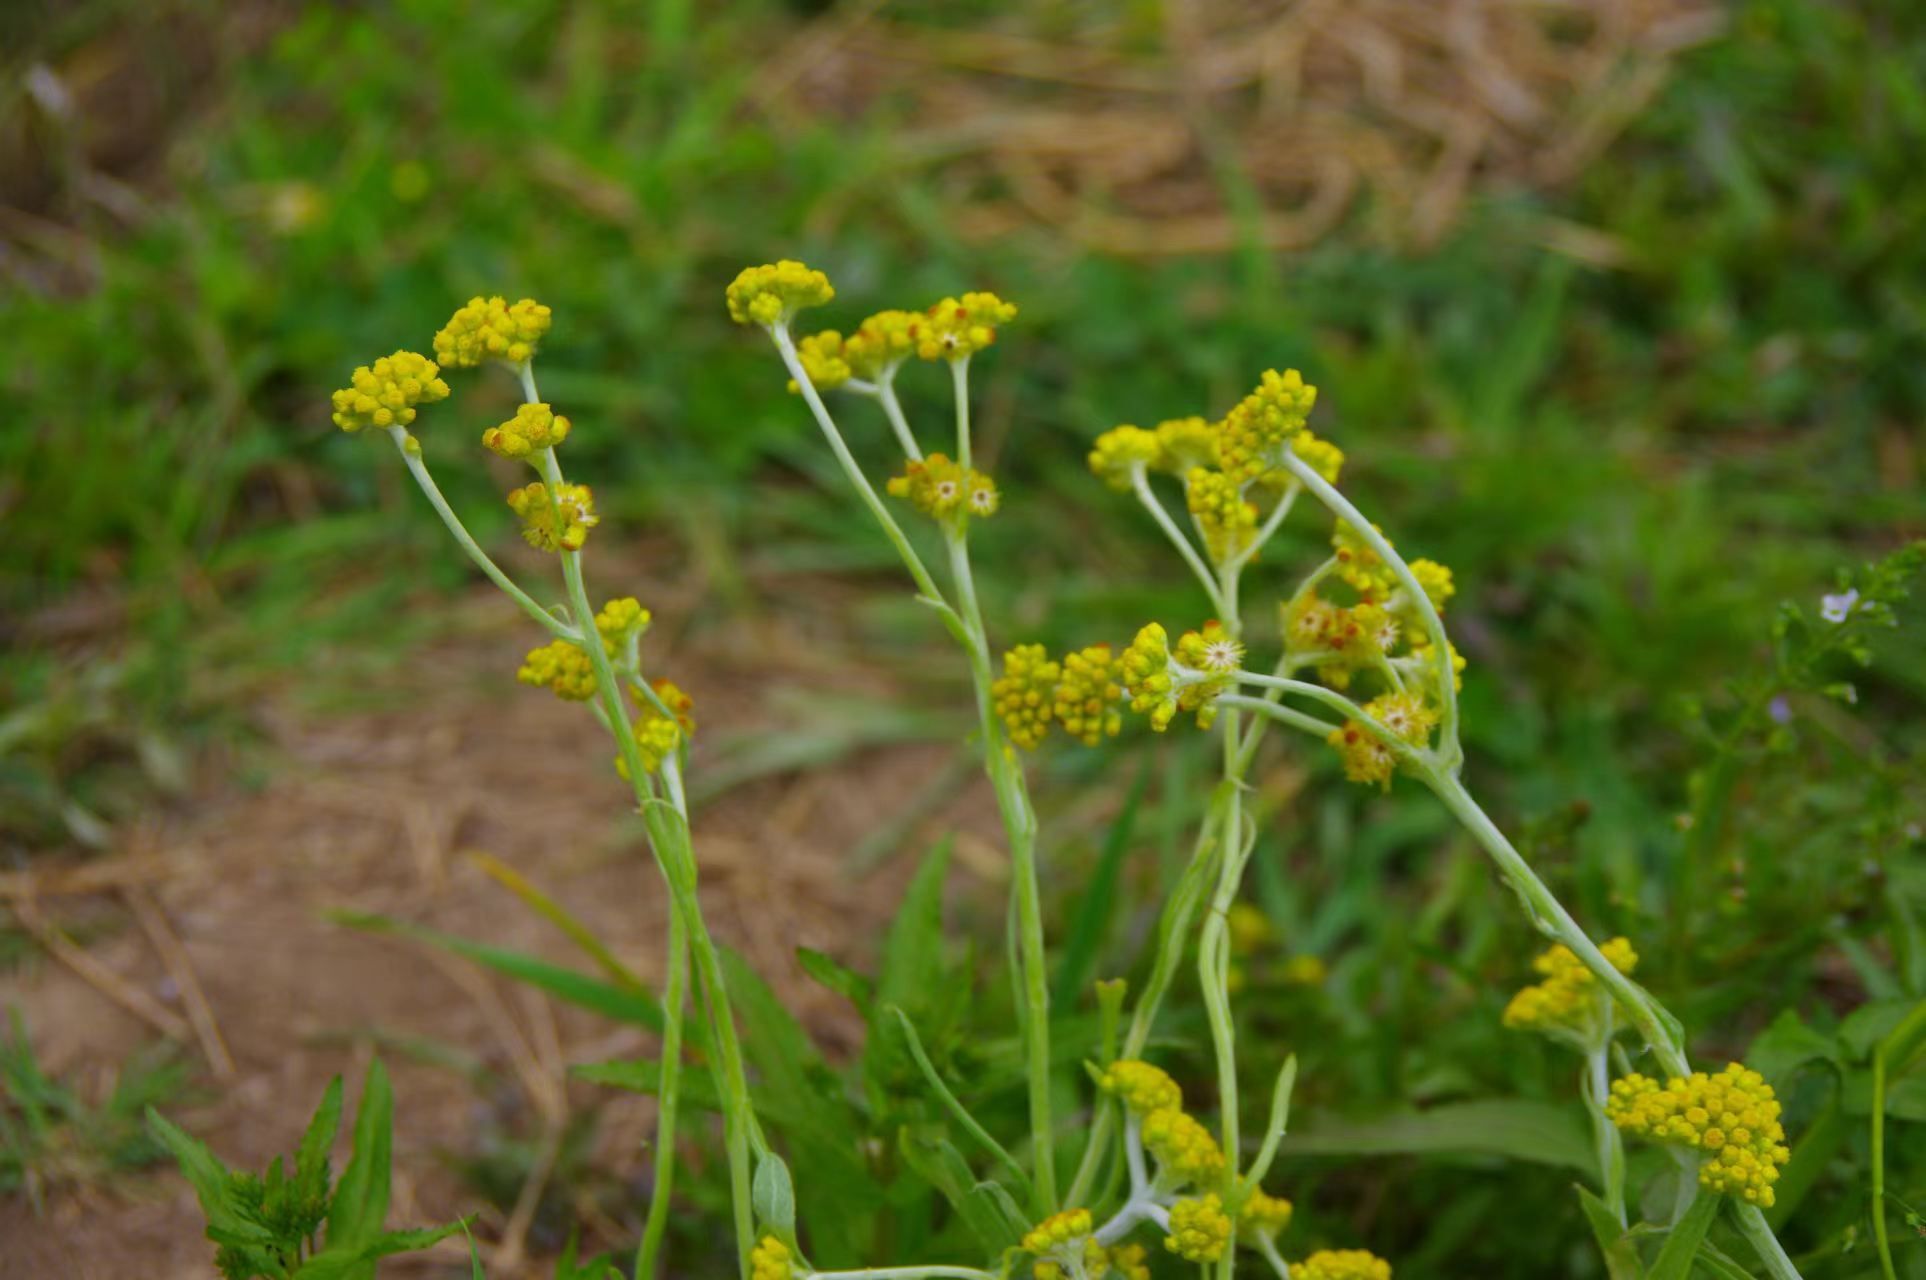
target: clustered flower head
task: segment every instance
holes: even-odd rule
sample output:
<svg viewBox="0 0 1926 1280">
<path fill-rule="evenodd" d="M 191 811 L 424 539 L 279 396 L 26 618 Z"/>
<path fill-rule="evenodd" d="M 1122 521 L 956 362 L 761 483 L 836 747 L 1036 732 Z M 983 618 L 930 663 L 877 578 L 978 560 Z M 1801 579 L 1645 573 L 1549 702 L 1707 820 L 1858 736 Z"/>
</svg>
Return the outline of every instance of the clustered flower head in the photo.
<svg viewBox="0 0 1926 1280">
<path fill-rule="evenodd" d="M 1121 492 L 1132 489 L 1135 474 L 1157 462 L 1163 451 L 1156 432 L 1135 425 L 1123 424 L 1106 431 L 1097 438 L 1088 457 L 1089 468 L 1110 487 Z"/>
<path fill-rule="evenodd" d="M 595 616 L 595 624 L 604 644 L 605 650 L 612 657 L 616 656 L 629 639 L 644 634 L 652 621 L 652 614 L 634 597 L 621 597 L 608 600 Z"/>
<path fill-rule="evenodd" d="M 1715 1074 L 1697 1072 L 1688 1077 L 1671 1077 L 1663 1087 L 1649 1077 L 1634 1073 L 1612 1083 L 1605 1114 L 1622 1130 L 1655 1141 L 1686 1146 L 1700 1151 L 1699 1184 L 1713 1192 L 1733 1195 L 1765 1208 L 1774 1204 L 1773 1185 L 1790 1157 L 1775 1094 L 1759 1073 L 1734 1062 Z"/>
<path fill-rule="evenodd" d="M 1201 1263 L 1213 1262 L 1223 1257 L 1233 1234 L 1233 1221 L 1224 1210 L 1219 1193 L 1211 1192 L 1201 1196 L 1178 1199 L 1169 1209 L 1169 1234 L 1164 1242 L 1168 1250 L 1190 1261 Z"/>
<path fill-rule="evenodd" d="M 953 519 L 964 515 L 986 517 L 995 513 L 1000 505 L 1000 496 L 992 478 L 978 470 L 965 468 L 942 453 L 931 453 L 921 460 L 908 460 L 903 474 L 887 481 L 887 489 L 891 496 L 905 499 L 923 513 L 938 519 Z"/>
<path fill-rule="evenodd" d="M 751 1252 L 751 1280 L 791 1280 L 794 1273 L 791 1252 L 783 1242 L 773 1235 L 766 1235 L 757 1244 Z"/>
<path fill-rule="evenodd" d="M 588 530 L 600 521 L 594 510 L 593 495 L 588 486 L 564 483 L 551 492 L 543 482 L 536 482 L 511 491 L 506 502 L 522 521 L 524 539 L 539 549 L 556 552 L 579 551 L 586 541 Z"/>
<path fill-rule="evenodd" d="M 928 309 L 926 322 L 915 331 L 916 355 L 925 360 L 962 360 L 994 343 L 997 327 L 1015 318 L 1018 308 L 990 292 L 968 292 L 960 298 L 945 298 Z"/>
<path fill-rule="evenodd" d="M 554 414 L 547 403 L 523 403 L 517 410 L 515 417 L 484 432 L 482 440 L 484 447 L 502 457 L 512 459 L 526 459 L 541 450 L 559 445 L 567 437 L 571 424 L 568 418 Z"/>
<path fill-rule="evenodd" d="M 1075 1208 L 1058 1212 L 1046 1218 L 1023 1236 L 1021 1249 L 1038 1257 L 1033 1269 L 1036 1280 L 1064 1280 L 1066 1274 L 1076 1280 L 1100 1280 L 1111 1270 L 1111 1253 L 1093 1236 L 1094 1220 L 1088 1209 Z"/>
<path fill-rule="evenodd" d="M 1120 732 L 1122 719 L 1120 708 L 1122 689 L 1117 680 L 1117 663 L 1108 644 L 1098 644 L 1067 654 L 1061 663 L 1061 678 L 1053 693 L 1052 708 L 1056 718 L 1070 735 L 1088 746 L 1096 746 L 1105 737 L 1114 737 Z"/>
<path fill-rule="evenodd" d="M 1253 1188 L 1236 1215 L 1239 1239 L 1253 1243 L 1259 1240 L 1272 1240 L 1288 1227 L 1294 1211 L 1293 1203 L 1287 1199 L 1270 1195 L 1259 1188 Z"/>
<path fill-rule="evenodd" d="M 596 689 L 594 669 L 587 652 L 567 640 L 557 639 L 530 651 L 526 656 L 516 676 L 520 682 L 534 687 L 547 688 L 566 701 L 587 701 L 594 696 Z"/>
<path fill-rule="evenodd" d="M 355 370 L 348 386 L 332 394 L 332 420 L 336 426 L 350 433 L 366 428 L 405 428 L 414 422 L 419 404 L 436 402 L 449 396 L 449 388 L 436 363 L 415 352 L 400 350 Z"/>
<path fill-rule="evenodd" d="M 1142 628 L 1120 660 L 1119 671 L 1132 709 L 1147 715 L 1154 730 L 1164 732 L 1179 710 L 1196 713 L 1199 727 L 1208 728 L 1215 718 L 1215 699 L 1229 687 L 1242 658 L 1242 647 L 1214 620 L 1199 630 L 1184 633 L 1173 652 L 1166 630 L 1155 622 Z"/>
<path fill-rule="evenodd" d="M 994 707 L 1005 725 L 1012 741 L 1025 749 L 1034 749 L 1047 734 L 1054 711 L 1054 698 L 1062 669 L 1060 664 L 1050 659 L 1044 645 L 1034 644 L 1017 645 L 1003 656 L 1003 675 L 992 684 L 991 695 Z"/>
<path fill-rule="evenodd" d="M 1610 998 L 1587 967 L 1570 949 L 1559 943 L 1534 958 L 1533 968 L 1544 980 L 1520 990 L 1511 998 L 1502 1017 L 1507 1028 L 1539 1032 L 1586 1049 L 1594 1048 L 1605 1030 Z M 1639 959 L 1628 939 L 1616 936 L 1600 946 L 1601 954 L 1621 973 L 1632 974 Z"/>
<path fill-rule="evenodd" d="M 796 345 L 798 358 L 812 386 L 819 391 L 832 390 L 850 380 L 854 373 L 847 357 L 847 347 L 841 334 L 835 330 L 825 330 L 799 339 Z M 793 392 L 800 391 L 799 385 L 792 378 L 788 389 Z"/>
<path fill-rule="evenodd" d="M 1175 1106 L 1153 1111 L 1142 1117 L 1140 1130 L 1143 1144 L 1159 1163 L 1158 1182 L 1169 1188 L 1210 1182 L 1220 1177 L 1226 1166 L 1226 1157 L 1214 1136 L 1199 1121 Z"/>
<path fill-rule="evenodd" d="M 524 364 L 534 357 L 540 340 L 552 325 L 552 309 L 526 297 L 511 305 L 502 297 L 475 297 L 458 309 L 432 340 L 437 359 L 448 368 L 472 368 L 492 359 L 515 365 Z"/>
<path fill-rule="evenodd" d="M 1399 761 L 1396 746 L 1425 747 L 1438 718 L 1435 710 L 1417 693 L 1395 692 L 1380 695 L 1364 704 L 1363 712 L 1391 734 L 1388 742 L 1361 720 L 1350 719 L 1327 735 L 1327 742 L 1338 750 L 1349 781 L 1388 785 Z"/>
<path fill-rule="evenodd" d="M 1182 1108 L 1182 1089 L 1170 1075 L 1153 1064 L 1135 1059 L 1121 1059 L 1109 1064 L 1096 1078 L 1100 1090 L 1117 1098 L 1132 1112 L 1141 1116 L 1167 1109 Z"/>
<path fill-rule="evenodd" d="M 786 322 L 799 309 L 825 304 L 835 296 L 835 290 L 824 273 L 795 260 L 782 260 L 776 263 L 744 268 L 726 289 L 726 303 L 730 317 L 738 324 L 755 324 L 767 327 Z"/>
<path fill-rule="evenodd" d="M 1316 398 L 1316 388 L 1304 382 L 1297 369 L 1282 373 L 1272 369 L 1263 374 L 1258 387 L 1229 413 L 1219 428 L 1221 463 L 1227 472 L 1244 480 L 1259 480 L 1282 468 L 1284 455 L 1294 447 Z"/>
<path fill-rule="evenodd" d="M 1303 1260 L 1290 1266 L 1291 1280 L 1391 1280 L 1392 1270 L 1387 1262 L 1364 1250 L 1319 1250 Z"/>
<path fill-rule="evenodd" d="M 1239 555 L 1248 548 L 1257 530 L 1259 515 L 1257 507 L 1243 497 L 1243 486 L 1228 473 L 1200 466 L 1191 468 L 1186 477 L 1186 498 L 1188 507 L 1204 537 L 1206 548 L 1212 560 L 1220 563 Z"/>
<path fill-rule="evenodd" d="M 670 712 L 666 717 L 640 688 L 635 692 L 644 705 L 634 724 L 634 733 L 645 770 L 650 773 L 658 773 L 664 761 L 674 754 L 695 732 L 696 725 L 693 715 L 693 700 L 670 680 L 657 678 L 650 686 L 655 696 Z M 616 764 L 617 771 L 625 779 L 630 777 L 626 761 L 618 757 Z"/>
</svg>

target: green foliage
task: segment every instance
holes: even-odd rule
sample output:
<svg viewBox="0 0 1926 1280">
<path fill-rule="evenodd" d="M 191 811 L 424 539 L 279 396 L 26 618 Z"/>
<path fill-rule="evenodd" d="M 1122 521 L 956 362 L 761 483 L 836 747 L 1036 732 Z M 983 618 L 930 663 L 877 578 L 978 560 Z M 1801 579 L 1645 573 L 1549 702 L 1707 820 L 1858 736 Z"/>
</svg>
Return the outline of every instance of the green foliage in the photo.
<svg viewBox="0 0 1926 1280">
<path fill-rule="evenodd" d="M 343 1114 L 342 1079 L 332 1079 L 298 1147 L 291 1174 L 277 1155 L 262 1176 L 230 1170 L 205 1146 L 150 1107 L 146 1121 L 156 1140 L 172 1154 L 200 1200 L 210 1240 L 220 1246 L 215 1263 L 229 1280 L 372 1280 L 379 1258 L 426 1248 L 465 1227 L 463 1222 L 418 1230 L 385 1231 L 389 1200 L 393 1099 L 384 1068 L 377 1059 L 370 1064 L 354 1124 L 349 1161 L 336 1181 L 329 1158 Z"/>
<path fill-rule="evenodd" d="M 164 1150 L 144 1129 L 145 1109 L 176 1097 L 186 1080 L 185 1066 L 170 1052 L 143 1052 L 132 1057 L 117 1070 L 111 1092 L 99 1103 L 91 1103 L 71 1086 L 48 1076 L 36 1059 L 19 1011 L 10 1007 L 5 1032 L 0 1034 L 0 1193 L 24 1191 L 38 1212 L 49 1189 L 97 1183 L 164 1158 Z"/>
</svg>

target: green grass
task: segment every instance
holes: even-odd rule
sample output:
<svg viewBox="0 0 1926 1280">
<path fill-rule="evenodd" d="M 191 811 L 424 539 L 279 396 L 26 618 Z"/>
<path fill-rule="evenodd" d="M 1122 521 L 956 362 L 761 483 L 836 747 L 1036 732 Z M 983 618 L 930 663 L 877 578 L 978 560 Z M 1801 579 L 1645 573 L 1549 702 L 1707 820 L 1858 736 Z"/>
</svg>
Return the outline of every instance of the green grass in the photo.
<svg viewBox="0 0 1926 1280">
<path fill-rule="evenodd" d="M 1926 11 L 1903 1 L 1750 0 L 1724 38 L 1689 55 L 1657 105 L 1567 193 L 1489 195 L 1436 252 L 1408 256 L 1343 236 L 1303 254 L 1129 263 L 1071 251 L 1043 229 L 971 246 L 948 228 L 935 174 L 891 150 L 886 118 L 842 126 L 766 118 L 749 96 L 799 15 L 783 5 L 537 4 L 483 7 L 411 0 L 375 10 L 312 5 L 256 55 L 226 59 L 214 98 L 159 155 L 156 206 L 137 227 L 97 238 L 97 278 L 80 294 L 0 294 L 1 386 L 15 427 L 0 431 L 1 612 L 17 620 L 106 589 L 129 622 L 74 635 L 15 625 L 0 690 L 0 819 L 12 858 L 138 810 L 200 735 L 236 731 L 236 691 L 328 645 L 399 656 L 416 635 L 382 628 L 401 584 L 462 582 L 465 572 L 376 447 L 331 430 L 324 399 L 358 361 L 429 334 L 472 291 L 533 293 L 557 309 L 542 387 L 578 424 L 568 448 L 619 526 L 677 533 L 728 583 L 815 567 L 879 576 L 879 602 L 858 615 L 878 654 L 936 637 L 898 594 L 883 545 L 855 521 L 765 348 L 727 324 L 719 291 L 740 264 L 794 254 L 826 269 L 844 290 L 824 326 L 982 283 L 1025 307 L 980 373 L 1005 513 L 981 529 L 978 562 L 996 636 L 1121 643 L 1145 617 L 1194 624 L 1203 608 L 1129 504 L 1090 480 L 1081 454 L 1105 426 L 1227 408 L 1266 366 L 1296 364 L 1323 389 L 1314 424 L 1351 453 L 1347 486 L 1399 544 L 1457 568 L 1470 769 L 1536 837 L 1530 850 L 1593 930 L 1628 932 L 1707 1054 L 1737 1054 L 1785 1008 L 1828 1033 L 1859 1002 L 1926 997 L 1918 864 L 1926 663 L 1916 611 L 1846 706 L 1806 699 L 1792 742 L 1757 724 L 1731 745 L 1732 681 L 1766 669 L 1777 601 L 1814 603 L 1835 570 L 1920 533 L 1926 374 Z M 1325 988 L 1280 990 L 1259 1021 L 1302 1055 L 1305 1107 L 1335 1118 L 1490 1095 L 1569 1101 L 1569 1064 L 1496 1028 L 1530 951 L 1512 904 L 1424 803 L 1335 790 L 1329 763 L 1309 757 L 1311 799 L 1273 798 L 1255 888 L 1293 948 L 1327 958 Z M 1565 1181 L 1483 1158 L 1439 1156 L 1293 1164 L 1306 1231 L 1374 1232 L 1404 1279 L 1597 1273 Z M 1817 1276 L 1862 1274 L 1867 1160 L 1858 1117 L 1786 1234 Z M 421 431 L 445 487 L 488 537 L 507 525 L 473 436 L 511 409 L 505 381 L 470 379 Z M 1194 750 L 1140 745 L 1050 764 L 1044 799 L 1123 784 L 1152 752 L 1146 826 L 1174 857 Z M 1546 214 L 1598 229 L 1622 246 L 1624 266 L 1600 271 L 1538 246 Z M 1888 1187 L 1910 1204 L 1926 1199 L 1917 1116 L 1888 1134 Z M 1742 762 L 1714 834 L 1682 833 L 1726 751 Z M 1049 831 L 1059 894 L 1095 859 L 1099 838 Z M 1830 1097 L 1809 1070 L 1792 1082 L 1795 1134 Z M 943 412 L 935 376 L 911 387 L 912 412 Z"/>
</svg>

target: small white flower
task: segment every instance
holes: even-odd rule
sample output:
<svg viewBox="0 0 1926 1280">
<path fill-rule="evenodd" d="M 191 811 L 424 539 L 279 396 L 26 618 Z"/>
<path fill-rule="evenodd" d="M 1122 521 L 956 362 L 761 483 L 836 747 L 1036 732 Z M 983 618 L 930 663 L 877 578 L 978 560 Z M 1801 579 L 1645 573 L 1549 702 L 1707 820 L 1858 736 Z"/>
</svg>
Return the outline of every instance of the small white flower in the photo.
<svg viewBox="0 0 1926 1280">
<path fill-rule="evenodd" d="M 1837 624 L 1842 622 L 1857 608 L 1859 601 L 1859 594 L 1855 588 L 1840 594 L 1827 594 L 1822 597 L 1820 614 L 1826 621 Z"/>
<path fill-rule="evenodd" d="M 1240 665 L 1243 654 L 1242 646 L 1233 640 L 1221 639 L 1210 643 L 1204 648 L 1203 657 L 1205 669 L 1215 672 L 1226 672 L 1234 670 Z"/>
</svg>

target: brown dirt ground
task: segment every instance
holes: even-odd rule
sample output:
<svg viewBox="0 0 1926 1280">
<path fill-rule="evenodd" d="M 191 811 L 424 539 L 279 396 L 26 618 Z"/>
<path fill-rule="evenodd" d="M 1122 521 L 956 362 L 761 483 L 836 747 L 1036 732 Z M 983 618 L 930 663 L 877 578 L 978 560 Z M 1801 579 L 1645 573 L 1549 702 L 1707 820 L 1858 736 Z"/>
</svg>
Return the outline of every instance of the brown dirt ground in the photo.
<svg viewBox="0 0 1926 1280">
<path fill-rule="evenodd" d="M 379 1042 L 397 1092 L 394 1223 L 438 1222 L 478 1210 L 480 1197 L 448 1168 L 503 1123 L 535 1137 L 567 1107 L 603 1101 L 595 1160 L 632 1191 L 618 1210 L 572 1205 L 614 1243 L 633 1238 L 654 1104 L 565 1081 L 566 1065 L 646 1051 L 647 1040 L 412 943 L 331 924 L 325 913 L 342 908 L 383 913 L 589 968 L 566 940 L 478 869 L 468 855 L 484 850 L 514 867 L 584 919 L 640 975 L 658 975 L 666 896 L 588 713 L 506 681 L 530 640 L 496 595 L 483 590 L 454 604 L 451 636 L 405 668 L 379 709 L 332 714 L 300 709 L 293 693 L 267 698 L 257 711 L 270 780 L 251 790 L 220 768 L 189 804 L 140 826 L 107 861 L 58 863 L 0 879 L 0 898 L 49 926 L 90 931 L 86 954 L 107 972 L 89 977 L 55 957 L 0 978 L 0 1004 L 20 1007 L 45 1068 L 67 1077 L 101 1079 L 157 1031 L 105 992 L 109 986 L 182 1029 L 197 980 L 233 1068 L 219 1080 L 203 1037 L 179 1037 L 200 1066 L 197 1101 L 175 1106 L 175 1117 L 235 1165 L 256 1168 L 291 1148 L 329 1076 L 345 1072 L 353 1084 Z M 847 852 L 880 823 L 906 819 L 909 850 L 939 829 L 960 829 L 958 887 L 998 878 L 1001 854 L 972 774 L 928 804 L 929 780 L 956 773 L 954 746 L 912 742 L 860 750 L 824 767 L 745 781 L 700 810 L 695 821 L 707 917 L 794 1005 L 832 1052 L 853 1044 L 851 1011 L 800 975 L 793 948 L 804 944 L 862 964 L 915 859 L 897 855 L 870 874 L 850 874 Z M 660 608 L 647 653 L 694 694 L 702 719 L 694 776 L 729 738 L 780 723 L 784 690 L 887 694 L 887 684 L 840 656 L 850 600 L 827 585 L 787 596 L 786 612 L 693 634 L 678 623 L 676 596 Z M 55 1192 L 38 1218 L 20 1196 L 0 1203 L 0 1278 L 206 1277 L 214 1272 L 192 1194 L 171 1169 Z M 549 1273 L 525 1257 L 512 1215 L 484 1209 L 478 1226 L 495 1280 Z M 423 1041 L 472 1056 L 507 1083 L 489 1098 L 462 1075 L 405 1050 Z M 396 1274 L 456 1273 L 460 1245 L 393 1267 Z"/>
</svg>

